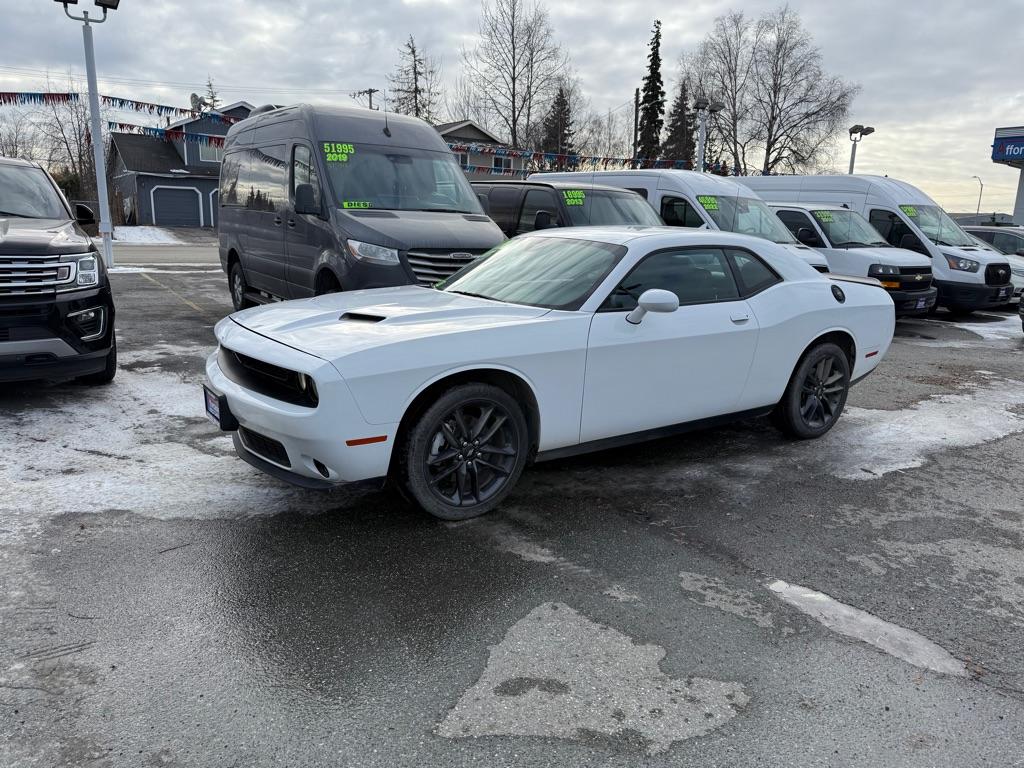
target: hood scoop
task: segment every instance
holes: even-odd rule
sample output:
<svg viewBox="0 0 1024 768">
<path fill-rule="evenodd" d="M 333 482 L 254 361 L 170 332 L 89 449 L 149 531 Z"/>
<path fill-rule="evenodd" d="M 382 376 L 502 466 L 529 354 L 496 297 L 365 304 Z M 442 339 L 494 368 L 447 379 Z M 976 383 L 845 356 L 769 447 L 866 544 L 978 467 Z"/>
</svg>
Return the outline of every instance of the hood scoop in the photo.
<svg viewBox="0 0 1024 768">
<path fill-rule="evenodd" d="M 386 319 L 384 316 L 358 312 L 346 312 L 340 316 L 339 320 L 344 321 L 368 323 L 377 323 Z"/>
</svg>

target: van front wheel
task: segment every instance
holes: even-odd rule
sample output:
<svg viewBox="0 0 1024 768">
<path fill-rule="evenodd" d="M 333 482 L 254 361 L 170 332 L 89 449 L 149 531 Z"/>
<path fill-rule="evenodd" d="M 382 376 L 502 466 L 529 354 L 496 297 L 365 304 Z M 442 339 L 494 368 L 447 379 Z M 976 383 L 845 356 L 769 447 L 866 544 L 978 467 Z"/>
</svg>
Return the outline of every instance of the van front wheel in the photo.
<svg viewBox="0 0 1024 768">
<path fill-rule="evenodd" d="M 232 264 L 229 273 L 229 286 L 233 305 L 235 310 L 238 311 L 255 306 L 254 302 L 247 298 L 248 287 L 239 261 L 235 260 Z"/>
<path fill-rule="evenodd" d="M 315 295 L 319 296 L 333 293 L 337 293 L 342 291 L 341 285 L 335 276 L 331 272 L 323 271 L 317 278 L 315 290 Z"/>
</svg>

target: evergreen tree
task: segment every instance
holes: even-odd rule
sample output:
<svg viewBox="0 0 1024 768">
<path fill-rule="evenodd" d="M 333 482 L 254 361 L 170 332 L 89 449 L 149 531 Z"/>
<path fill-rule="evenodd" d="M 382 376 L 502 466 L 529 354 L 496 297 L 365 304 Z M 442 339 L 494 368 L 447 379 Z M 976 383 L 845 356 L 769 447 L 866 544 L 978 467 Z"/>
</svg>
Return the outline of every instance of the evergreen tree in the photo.
<svg viewBox="0 0 1024 768">
<path fill-rule="evenodd" d="M 695 169 L 695 153 L 696 113 L 690 109 L 688 90 L 688 84 L 686 78 L 681 78 L 679 88 L 667 118 L 667 133 L 662 148 L 662 156 L 667 159 L 675 161 L 683 161 L 686 169 Z"/>
<path fill-rule="evenodd" d="M 572 123 L 571 107 L 568 89 L 563 85 L 559 85 L 549 110 L 543 122 L 541 144 L 540 148 L 543 152 L 564 155 L 571 155 L 576 153 L 573 142 L 574 130 Z M 566 161 L 560 159 L 555 165 L 560 169 L 566 166 Z"/>
<path fill-rule="evenodd" d="M 438 83 L 440 78 L 439 66 L 418 47 L 411 34 L 407 41 L 399 51 L 400 61 L 394 73 L 387 78 L 390 86 L 392 99 L 390 109 L 401 114 L 411 115 L 432 122 L 436 119 L 440 98 Z"/>
<path fill-rule="evenodd" d="M 208 75 L 205 98 L 208 110 L 215 111 L 221 103 L 221 99 L 219 97 L 219 93 L 216 89 L 212 80 L 212 77 Z"/>
<path fill-rule="evenodd" d="M 639 124 L 638 155 L 643 158 L 657 158 L 660 153 L 660 140 L 665 109 L 665 94 L 661 72 L 661 21 L 655 20 L 648 59 L 648 71 L 644 78 L 641 93 Z"/>
</svg>

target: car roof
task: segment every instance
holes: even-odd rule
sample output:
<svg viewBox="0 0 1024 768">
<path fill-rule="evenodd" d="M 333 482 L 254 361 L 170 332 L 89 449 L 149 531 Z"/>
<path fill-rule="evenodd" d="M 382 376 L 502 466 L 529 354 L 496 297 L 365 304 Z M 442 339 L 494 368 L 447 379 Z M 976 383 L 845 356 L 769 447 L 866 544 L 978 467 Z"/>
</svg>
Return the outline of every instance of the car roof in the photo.
<svg viewBox="0 0 1024 768">
<path fill-rule="evenodd" d="M 704 228 L 694 229 L 669 226 L 625 225 L 607 226 L 593 226 L 563 227 L 540 230 L 520 235 L 516 238 L 534 237 L 585 240 L 621 245 L 642 241 L 656 247 L 662 244 L 666 247 L 715 244 L 740 246 L 749 248 L 771 244 L 769 240 L 752 236 Z"/>
<path fill-rule="evenodd" d="M 43 167 L 39 163 L 16 158 L 0 157 L 0 164 L 6 165 L 37 168 Z"/>
<path fill-rule="evenodd" d="M 972 225 L 960 225 L 968 232 L 976 230 L 985 231 L 1011 231 L 1024 229 L 1024 225 L 1013 224 L 997 225 Z"/>
<path fill-rule="evenodd" d="M 793 208 L 810 211 L 815 210 L 832 210 L 852 212 L 850 209 L 841 205 L 801 202 L 769 201 L 768 206 L 775 208 Z"/>
<path fill-rule="evenodd" d="M 561 177 L 558 181 L 572 181 L 578 178 L 587 178 L 598 180 L 604 177 L 646 178 L 673 179 L 694 189 L 696 193 L 720 194 L 724 196 L 734 196 L 740 191 L 752 197 L 758 197 L 744 182 L 747 177 L 724 177 L 711 174 L 679 169 L 624 169 L 620 170 L 557 172 L 551 174 Z M 530 175 L 530 180 L 542 180 L 546 173 L 535 173 Z"/>
<path fill-rule="evenodd" d="M 545 188 L 562 189 L 605 191 L 615 193 L 636 195 L 636 193 L 621 187 L 587 182 L 578 182 L 570 180 L 556 180 L 548 181 L 528 179 L 527 180 L 517 181 L 502 180 L 500 181 L 474 180 L 471 185 L 476 186 L 488 185 L 497 187 L 506 186 L 512 187 L 517 186 L 532 186 Z"/>
</svg>

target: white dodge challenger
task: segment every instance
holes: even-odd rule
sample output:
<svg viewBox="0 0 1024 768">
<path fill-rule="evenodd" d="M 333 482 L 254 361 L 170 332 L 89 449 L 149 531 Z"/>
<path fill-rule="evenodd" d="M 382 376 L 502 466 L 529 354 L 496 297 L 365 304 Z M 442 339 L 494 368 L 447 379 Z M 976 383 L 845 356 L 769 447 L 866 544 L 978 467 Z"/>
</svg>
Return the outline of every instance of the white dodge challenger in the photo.
<svg viewBox="0 0 1024 768">
<path fill-rule="evenodd" d="M 773 413 L 780 428 L 796 438 L 817 438 L 829 431 L 841 414 L 851 385 L 872 371 L 887 352 L 894 333 L 894 306 L 887 293 L 872 279 L 825 277 L 775 243 L 746 236 L 700 229 L 589 227 L 547 230 L 512 239 L 436 287 L 409 286 L 338 293 L 244 310 L 221 320 L 214 329 L 220 346 L 207 362 L 206 409 L 221 428 L 232 432 L 239 457 L 269 474 L 306 487 L 323 488 L 359 481 L 388 479 L 426 511 L 447 521 L 467 518 L 490 511 L 510 493 L 527 463 L 649 439 L 729 420 Z"/>
</svg>

